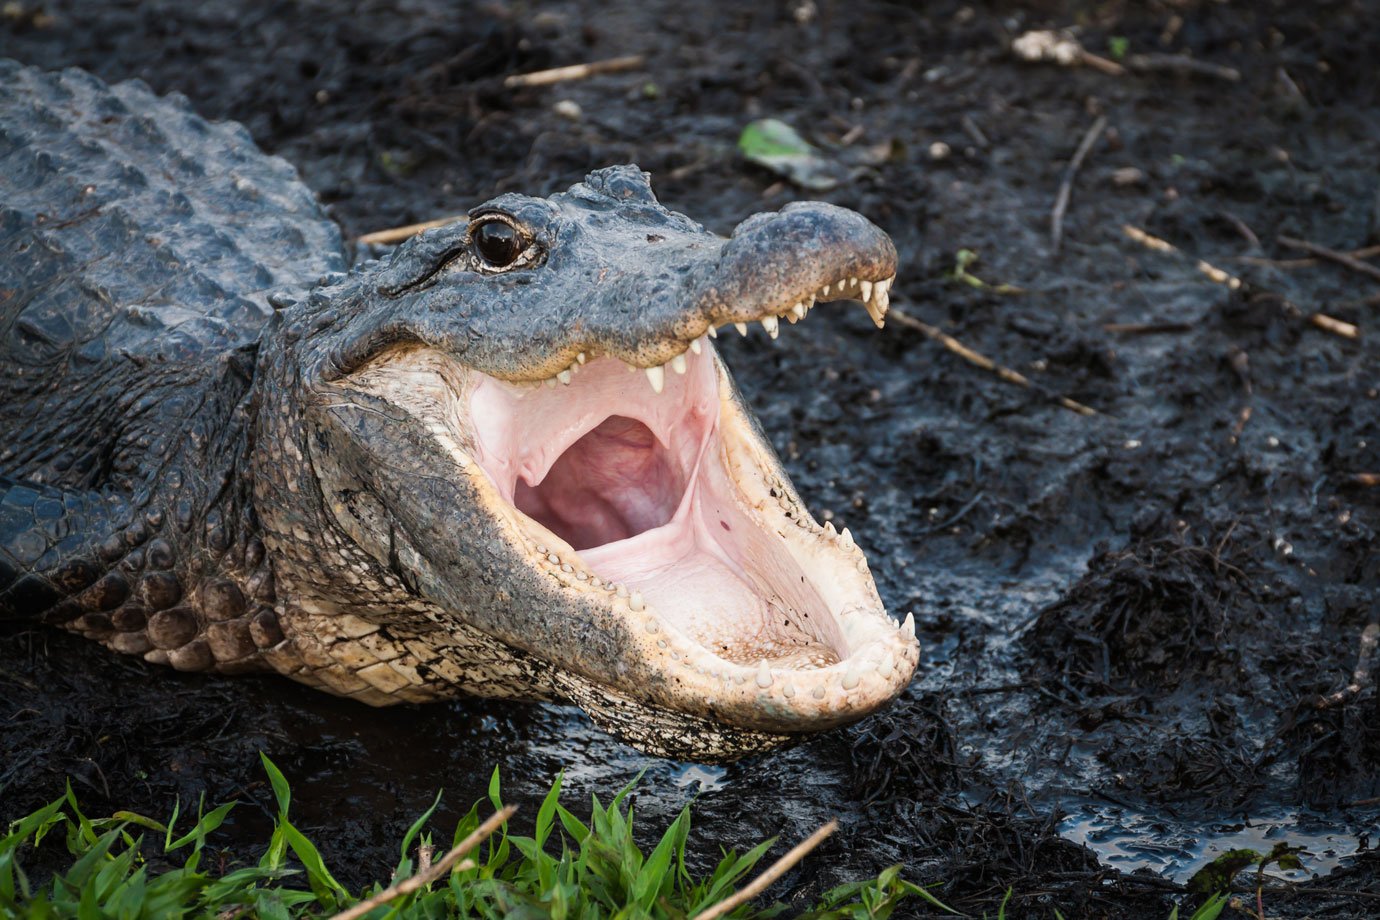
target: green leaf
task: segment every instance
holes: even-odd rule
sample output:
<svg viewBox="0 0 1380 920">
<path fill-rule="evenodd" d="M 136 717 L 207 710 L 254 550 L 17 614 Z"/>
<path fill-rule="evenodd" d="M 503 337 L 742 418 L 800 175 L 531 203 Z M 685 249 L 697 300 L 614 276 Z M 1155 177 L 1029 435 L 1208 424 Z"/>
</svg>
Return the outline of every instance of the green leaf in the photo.
<svg viewBox="0 0 1380 920">
<path fill-rule="evenodd" d="M 288 815 L 291 798 L 291 793 L 289 785 L 285 777 L 265 753 L 260 752 L 260 757 L 265 770 L 269 777 L 278 805 L 279 814 L 283 816 Z"/>
<path fill-rule="evenodd" d="M 1188 880 L 1187 887 L 1190 891 L 1201 894 L 1208 894 L 1230 890 L 1237 873 L 1250 866 L 1258 865 L 1264 857 L 1253 849 L 1233 849 L 1223 853 L 1201 868 Z"/>
<path fill-rule="evenodd" d="M 773 172 L 808 190 L 821 191 L 833 188 L 848 178 L 848 170 L 838 163 L 825 157 L 791 126 L 777 119 L 768 118 L 751 122 L 742 131 L 738 140 L 738 148 L 744 158 Z"/>
</svg>

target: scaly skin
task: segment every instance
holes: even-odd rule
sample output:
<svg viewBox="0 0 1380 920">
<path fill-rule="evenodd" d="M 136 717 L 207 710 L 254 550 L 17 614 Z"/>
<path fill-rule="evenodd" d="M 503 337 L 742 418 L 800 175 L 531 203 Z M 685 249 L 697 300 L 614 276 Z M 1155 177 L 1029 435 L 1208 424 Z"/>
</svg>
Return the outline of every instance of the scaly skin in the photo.
<svg viewBox="0 0 1380 920">
<path fill-rule="evenodd" d="M 702 760 L 727 760 L 860 717 L 903 690 L 919 654 L 912 634 L 886 618 L 859 550 L 810 518 L 703 336 L 720 325 L 774 318 L 841 283 L 880 323 L 896 255 L 887 237 L 856 213 L 810 203 L 747 219 L 727 241 L 657 204 L 644 175 L 631 166 L 606 169 L 550 200 L 507 195 L 476 208 L 472 222 L 434 230 L 347 275 L 340 237 L 284 162 L 260 155 L 239 126 L 211 124 L 135 83 L 109 87 L 76 70 L 53 76 L 0 61 L 0 316 L 5 320 L 0 387 L 0 614 L 41 618 L 153 663 L 225 673 L 264 669 L 377 706 L 466 695 L 575 701 L 606 729 L 649 751 Z M 692 370 L 721 400 L 724 469 L 786 568 L 826 572 L 814 610 L 831 610 L 825 626 L 787 618 L 785 634 L 838 649 L 836 666 L 794 670 L 715 659 L 633 592 L 601 581 L 563 539 L 516 512 L 480 465 L 483 444 L 469 405 L 481 386 L 521 396 L 522 387 L 625 361 L 660 394 L 669 362 L 682 375 L 693 347 Z M 474 229 L 497 219 L 518 230 L 524 256 L 497 268 L 480 255 Z"/>
</svg>

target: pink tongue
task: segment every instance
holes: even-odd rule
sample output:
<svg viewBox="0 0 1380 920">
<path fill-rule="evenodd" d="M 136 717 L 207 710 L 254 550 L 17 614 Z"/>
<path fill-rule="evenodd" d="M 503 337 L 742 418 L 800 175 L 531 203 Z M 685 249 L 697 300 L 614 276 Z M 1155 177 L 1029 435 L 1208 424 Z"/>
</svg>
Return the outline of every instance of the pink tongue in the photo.
<svg viewBox="0 0 1380 920">
<path fill-rule="evenodd" d="M 647 602 L 664 618 L 717 654 L 727 654 L 742 638 L 734 632 L 758 633 L 767 617 L 763 601 L 742 575 L 706 547 L 705 535 L 697 532 L 687 508 L 683 508 L 670 523 L 628 539 L 580 552 L 589 568 L 603 577 L 640 591 Z"/>
</svg>

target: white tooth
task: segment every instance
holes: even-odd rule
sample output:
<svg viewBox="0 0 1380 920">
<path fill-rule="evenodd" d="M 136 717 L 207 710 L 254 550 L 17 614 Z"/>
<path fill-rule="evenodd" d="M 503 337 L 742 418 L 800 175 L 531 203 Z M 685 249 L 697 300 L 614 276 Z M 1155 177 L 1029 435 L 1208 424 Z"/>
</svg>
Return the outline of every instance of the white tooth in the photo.
<svg viewBox="0 0 1380 920">
<path fill-rule="evenodd" d="M 586 363 L 587 357 L 586 352 L 581 352 L 577 354 L 577 362 L 582 365 Z"/>
<path fill-rule="evenodd" d="M 783 696 L 789 699 L 794 697 L 796 692 L 792 683 L 787 683 L 782 689 Z"/>
<path fill-rule="evenodd" d="M 575 573 L 577 579 L 582 582 L 589 580 L 589 575 L 582 570 Z"/>
<path fill-rule="evenodd" d="M 824 530 L 831 538 L 836 535 L 836 531 L 831 521 L 826 521 L 824 526 Z"/>
<path fill-rule="evenodd" d="M 863 300 L 866 302 L 871 300 L 873 286 L 871 282 L 864 280 L 860 282 L 860 287 Z"/>
<path fill-rule="evenodd" d="M 557 375 L 557 379 L 564 385 L 569 385 L 572 381 L 573 376 L 570 370 L 569 369 L 561 371 Z"/>
<path fill-rule="evenodd" d="M 551 377 L 553 378 L 548 378 L 544 381 L 546 386 L 549 388 L 554 388 L 557 383 L 556 377 Z"/>
<path fill-rule="evenodd" d="M 747 324 L 739 322 L 733 324 L 735 328 L 741 336 L 746 337 L 748 333 Z"/>
<path fill-rule="evenodd" d="M 762 325 L 772 339 L 777 339 L 779 332 L 779 325 L 778 320 L 774 317 L 767 317 L 761 320 Z"/>
<path fill-rule="evenodd" d="M 796 320 L 804 319 L 806 315 L 806 307 L 801 303 L 796 303 L 791 309 L 791 313 L 798 319 Z"/>
<path fill-rule="evenodd" d="M 630 609 L 635 612 L 640 612 L 646 607 L 640 591 L 633 591 L 628 601 Z"/>
<path fill-rule="evenodd" d="M 655 393 L 659 394 L 663 391 L 664 387 L 665 376 L 664 367 L 658 366 L 656 367 L 650 367 L 645 369 L 646 374 L 651 386 Z"/>
<path fill-rule="evenodd" d="M 766 661 L 761 660 L 756 676 L 756 683 L 759 687 L 764 689 L 770 687 L 773 679 Z"/>
<path fill-rule="evenodd" d="M 868 568 L 867 563 L 864 557 L 859 557 L 859 558 L 855 565 L 857 572 L 865 574 L 868 572 Z"/>
<path fill-rule="evenodd" d="M 717 338 L 717 333 L 715 327 L 711 325 L 707 328 L 707 333 L 710 338 Z"/>
<path fill-rule="evenodd" d="M 864 301 L 865 307 L 875 325 L 879 328 L 884 327 L 885 315 L 885 308 L 880 308 L 877 304 L 877 300 Z"/>
<path fill-rule="evenodd" d="M 544 545 L 538 544 L 536 546 L 536 550 L 539 554 L 544 555 L 548 552 L 547 548 Z"/>
<path fill-rule="evenodd" d="M 691 341 L 689 348 L 694 354 L 698 355 L 702 353 L 702 348 L 700 340 L 698 338 Z"/>
<path fill-rule="evenodd" d="M 556 554 L 552 553 L 547 555 L 547 561 L 554 565 L 560 565 L 560 558 Z"/>
<path fill-rule="evenodd" d="M 901 627 L 901 631 L 908 636 L 915 636 L 915 625 L 913 616 L 913 612 L 908 612 Z"/>
<path fill-rule="evenodd" d="M 567 574 L 569 574 L 573 571 L 573 567 L 568 563 L 562 563 L 560 567 L 561 571 Z"/>
<path fill-rule="evenodd" d="M 850 666 L 843 677 L 841 683 L 844 690 L 851 690 L 856 688 L 860 682 L 859 663 L 855 661 Z"/>
<path fill-rule="evenodd" d="M 850 530 L 846 527 L 844 527 L 841 532 L 841 545 L 846 549 L 851 549 L 854 545 L 854 541 Z"/>
<path fill-rule="evenodd" d="M 825 284 L 821 290 L 823 296 L 828 296 L 830 293 L 832 284 Z"/>
<path fill-rule="evenodd" d="M 621 583 L 616 585 L 615 592 L 617 597 L 623 598 L 627 598 L 629 594 L 627 587 Z"/>
<path fill-rule="evenodd" d="M 817 700 L 823 700 L 826 694 L 826 688 L 822 685 L 817 685 L 811 692 L 812 697 Z"/>
<path fill-rule="evenodd" d="M 673 370 L 678 374 L 686 374 L 687 364 L 683 353 L 674 357 L 670 363 Z"/>
<path fill-rule="evenodd" d="M 806 306 L 807 310 L 811 309 L 815 306 L 816 300 L 815 296 L 812 293 L 804 302 Z"/>
<path fill-rule="evenodd" d="M 857 286 L 860 280 L 856 277 L 851 277 L 847 280 L 850 286 Z"/>
</svg>

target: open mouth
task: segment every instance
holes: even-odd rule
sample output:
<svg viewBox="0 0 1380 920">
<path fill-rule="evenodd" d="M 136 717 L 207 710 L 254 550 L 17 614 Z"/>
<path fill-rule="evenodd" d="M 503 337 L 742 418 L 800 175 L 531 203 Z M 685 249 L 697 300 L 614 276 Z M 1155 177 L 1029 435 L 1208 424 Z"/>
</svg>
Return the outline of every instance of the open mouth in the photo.
<svg viewBox="0 0 1380 920">
<path fill-rule="evenodd" d="M 437 441 L 490 497 L 488 502 L 530 564 L 574 596 L 611 611 L 625 623 L 633 646 L 622 662 L 585 662 L 578 651 L 528 648 L 535 655 L 579 661 L 584 678 L 625 697 L 763 732 L 814 730 L 851 721 L 885 703 L 904 689 L 919 658 L 911 616 L 898 628 L 881 605 L 865 559 L 848 532 L 812 519 L 746 411 L 712 345 L 714 326 L 706 325 L 669 363 L 655 368 L 634 367 L 617 358 L 582 354 L 552 379 L 515 383 L 459 367 L 432 351 L 404 360 L 387 371 L 389 399 L 425 420 Z M 819 299 L 861 301 L 879 326 L 886 315 L 889 280 L 842 279 L 815 292 Z M 785 323 L 803 320 L 817 298 L 807 297 L 757 320 L 774 339 Z"/>
</svg>

